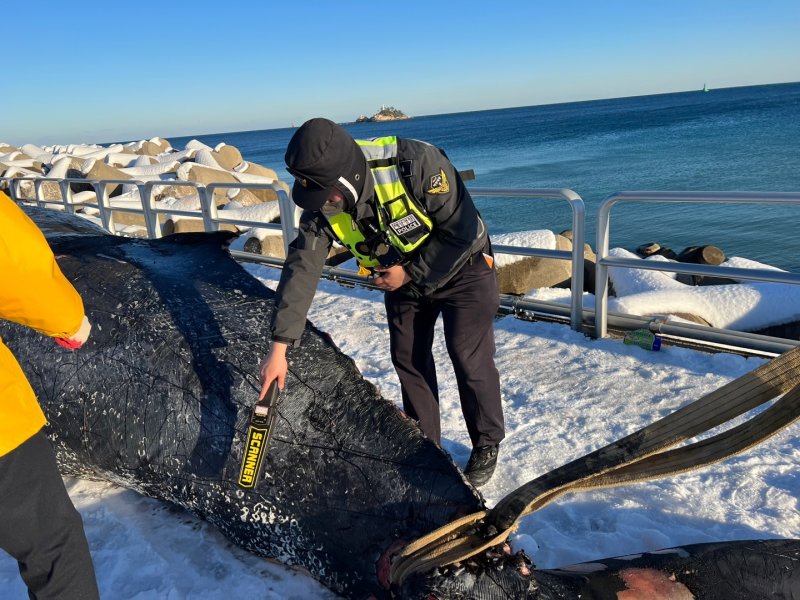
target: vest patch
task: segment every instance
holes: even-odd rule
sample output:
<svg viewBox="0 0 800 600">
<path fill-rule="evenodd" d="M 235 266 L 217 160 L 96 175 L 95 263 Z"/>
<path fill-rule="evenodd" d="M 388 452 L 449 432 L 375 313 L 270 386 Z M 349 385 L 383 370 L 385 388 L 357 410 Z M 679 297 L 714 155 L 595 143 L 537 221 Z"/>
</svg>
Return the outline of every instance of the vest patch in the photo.
<svg viewBox="0 0 800 600">
<path fill-rule="evenodd" d="M 445 194 L 449 192 L 449 183 L 443 170 L 441 168 L 439 173 L 431 176 L 430 179 L 429 188 L 425 193 L 434 194 Z"/>
<path fill-rule="evenodd" d="M 389 226 L 397 236 L 403 237 L 407 237 L 414 232 L 423 227 L 422 224 L 414 214 L 408 214 L 408 215 L 396 221 L 391 222 Z"/>
</svg>

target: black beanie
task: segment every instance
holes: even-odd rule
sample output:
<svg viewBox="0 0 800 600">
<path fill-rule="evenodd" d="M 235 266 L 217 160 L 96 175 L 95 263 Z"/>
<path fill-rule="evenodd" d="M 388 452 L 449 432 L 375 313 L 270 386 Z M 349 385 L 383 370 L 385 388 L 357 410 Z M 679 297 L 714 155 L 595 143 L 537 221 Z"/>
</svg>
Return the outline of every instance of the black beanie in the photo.
<svg viewBox="0 0 800 600">
<path fill-rule="evenodd" d="M 289 142 L 285 156 L 285 160 L 288 170 L 295 178 L 292 194 L 293 201 L 302 208 L 309 210 L 319 210 L 325 203 L 333 186 L 350 198 L 350 207 L 356 202 L 363 188 L 366 171 L 366 158 L 358 145 L 347 131 L 336 123 L 324 118 L 315 118 L 305 122 L 294 134 Z"/>
</svg>

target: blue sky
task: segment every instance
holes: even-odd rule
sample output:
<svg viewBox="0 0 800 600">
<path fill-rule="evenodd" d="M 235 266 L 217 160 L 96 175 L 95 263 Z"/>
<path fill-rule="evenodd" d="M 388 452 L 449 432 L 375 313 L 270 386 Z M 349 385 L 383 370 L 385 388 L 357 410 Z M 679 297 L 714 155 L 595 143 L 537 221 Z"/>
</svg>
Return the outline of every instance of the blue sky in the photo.
<svg viewBox="0 0 800 600">
<path fill-rule="evenodd" d="M 559 1 L 449 2 L 407 0 L 388 4 L 361 1 L 307 2 L 134 1 L 130 2 L 83 0 L 79 2 L 4 0 L 6 20 L 2 38 L 6 58 L 0 104 L 0 143 L 85 143 L 286 127 L 320 115 L 342 122 L 377 111 L 382 104 L 392 105 L 413 116 L 700 89 L 705 82 L 712 88 L 800 81 L 800 1 L 786 0 Z"/>
</svg>

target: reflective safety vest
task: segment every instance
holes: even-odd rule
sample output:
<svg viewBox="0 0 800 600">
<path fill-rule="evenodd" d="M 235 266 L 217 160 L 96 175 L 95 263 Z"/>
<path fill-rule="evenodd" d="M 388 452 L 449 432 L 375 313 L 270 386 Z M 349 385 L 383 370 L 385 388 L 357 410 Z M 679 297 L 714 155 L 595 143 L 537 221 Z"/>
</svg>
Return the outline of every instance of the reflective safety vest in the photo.
<svg viewBox="0 0 800 600">
<path fill-rule="evenodd" d="M 362 267 L 390 266 L 412 253 L 427 240 L 433 227 L 432 221 L 417 201 L 405 188 L 397 161 L 397 139 L 395 135 L 367 140 L 356 140 L 366 158 L 374 180 L 379 231 L 373 232 L 364 232 L 347 212 L 326 217 L 335 235 L 353 254 Z M 391 260 L 392 255 L 398 260 Z"/>
</svg>

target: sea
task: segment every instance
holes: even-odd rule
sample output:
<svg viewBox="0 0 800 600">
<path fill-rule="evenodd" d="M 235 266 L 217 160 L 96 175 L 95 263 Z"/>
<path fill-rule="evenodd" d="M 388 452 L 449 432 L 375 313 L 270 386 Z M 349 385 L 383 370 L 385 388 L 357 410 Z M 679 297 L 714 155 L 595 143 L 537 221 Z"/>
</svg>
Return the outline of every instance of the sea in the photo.
<svg viewBox="0 0 800 600">
<path fill-rule="evenodd" d="M 412 117 L 407 120 L 378 123 L 341 123 L 356 139 L 390 135 L 424 140 L 441 147 L 459 170 L 474 170 L 475 179 L 467 183 L 470 188 L 569 188 L 578 194 L 586 204 L 586 241 L 596 248 L 596 224 L 598 208 L 611 194 L 622 191 L 755 191 L 800 192 L 800 82 L 686 92 Z M 678 252 L 687 247 L 710 244 L 719 247 L 728 256 L 741 256 L 800 274 L 800 205 L 667 203 L 623 203 L 611 210 L 610 245 L 630 249 L 654 242 Z M 476 197 L 475 201 L 493 234 L 549 228 L 557 233 L 572 227 L 570 204 L 562 200 Z M 291 181 L 282 161 L 285 149 L 295 127 L 201 135 L 169 139 L 175 148 L 182 148 L 192 137 L 212 146 L 222 142 L 238 147 L 245 159 L 276 169 L 280 178 Z"/>
</svg>

